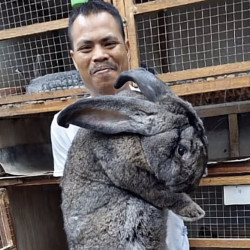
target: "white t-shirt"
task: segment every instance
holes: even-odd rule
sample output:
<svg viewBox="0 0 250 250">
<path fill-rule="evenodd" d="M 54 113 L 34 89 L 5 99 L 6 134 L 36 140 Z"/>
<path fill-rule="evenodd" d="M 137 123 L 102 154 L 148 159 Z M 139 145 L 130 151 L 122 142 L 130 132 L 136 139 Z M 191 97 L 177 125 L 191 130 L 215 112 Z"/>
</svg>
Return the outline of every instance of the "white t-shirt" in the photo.
<svg viewBox="0 0 250 250">
<path fill-rule="evenodd" d="M 74 125 L 70 125 L 66 128 L 59 126 L 57 122 L 57 117 L 59 113 L 54 116 L 51 126 L 51 135 L 52 149 L 54 161 L 54 177 L 58 177 L 63 175 L 64 167 L 66 160 L 68 151 L 77 132 L 79 127 Z M 167 222 L 167 235 L 166 240 L 168 248 L 167 250 L 189 250 L 189 243 L 187 235 L 187 230 L 184 224 L 182 219 L 171 211 L 169 210 Z"/>
<path fill-rule="evenodd" d="M 53 176 L 58 177 L 63 176 L 64 167 L 69 149 L 76 134 L 80 127 L 73 125 L 70 124 L 68 128 L 66 128 L 59 126 L 57 122 L 57 118 L 59 113 L 56 113 L 54 117 L 51 124 L 51 139 L 53 156 L 54 164 L 54 171 Z"/>
</svg>

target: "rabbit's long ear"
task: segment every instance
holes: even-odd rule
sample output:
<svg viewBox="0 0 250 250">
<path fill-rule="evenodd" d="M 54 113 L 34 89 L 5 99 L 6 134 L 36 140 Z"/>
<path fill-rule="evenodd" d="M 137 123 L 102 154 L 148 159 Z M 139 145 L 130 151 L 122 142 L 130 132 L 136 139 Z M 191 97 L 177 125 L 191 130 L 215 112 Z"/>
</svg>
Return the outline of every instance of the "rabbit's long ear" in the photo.
<svg viewBox="0 0 250 250">
<path fill-rule="evenodd" d="M 147 70 L 143 68 L 139 68 L 131 70 L 125 71 L 124 71 L 120 74 L 115 84 L 115 88 L 119 88 L 123 86 L 126 82 L 131 81 L 135 82 L 138 86 L 140 90 L 147 99 L 153 102 L 155 102 L 159 100 L 165 95 L 168 93 L 174 94 L 170 88 L 162 81 L 153 74 Z"/>
<path fill-rule="evenodd" d="M 157 119 L 159 119 L 159 112 L 155 104 L 149 101 L 120 95 L 110 95 L 108 96 L 102 96 L 82 99 L 68 106 L 62 110 L 58 116 L 58 120 L 57 121 L 60 126 L 67 127 L 72 124 L 85 128 L 108 134 L 114 134 L 122 132 L 138 133 L 144 135 L 151 135 L 159 132 L 159 129 L 157 125 Z"/>
<path fill-rule="evenodd" d="M 153 74 L 143 68 L 138 68 L 132 70 L 124 71 L 120 74 L 115 84 L 115 88 L 119 88 L 123 86 L 127 81 L 132 81 L 136 83 L 143 94 L 147 99 L 153 102 L 163 103 L 168 106 L 168 110 L 175 114 L 183 114 L 187 116 L 191 125 L 194 126 L 199 133 L 204 134 L 204 129 L 200 120 L 196 113 L 190 104 L 186 102 L 176 95 L 163 81 L 158 78 Z"/>
</svg>

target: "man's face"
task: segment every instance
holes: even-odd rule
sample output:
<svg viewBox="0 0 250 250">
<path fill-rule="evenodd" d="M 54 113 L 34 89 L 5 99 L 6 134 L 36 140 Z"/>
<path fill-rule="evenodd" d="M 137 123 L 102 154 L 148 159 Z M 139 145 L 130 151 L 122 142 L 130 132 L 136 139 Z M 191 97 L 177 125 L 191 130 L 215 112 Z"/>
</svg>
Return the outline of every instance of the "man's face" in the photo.
<svg viewBox="0 0 250 250">
<path fill-rule="evenodd" d="M 92 14 L 87 16 L 79 15 L 73 24 L 71 35 L 73 44 L 73 48 L 70 52 L 74 62 L 75 66 L 81 75 L 85 85 L 93 96 L 104 94 L 114 94 L 118 91 L 113 86 L 119 74 L 123 71 L 128 69 L 128 62 L 130 57 L 129 50 L 129 43 L 124 41 L 118 25 L 113 16 L 106 12 L 102 12 L 97 14 Z M 128 84 L 123 87 L 128 89 Z"/>
</svg>

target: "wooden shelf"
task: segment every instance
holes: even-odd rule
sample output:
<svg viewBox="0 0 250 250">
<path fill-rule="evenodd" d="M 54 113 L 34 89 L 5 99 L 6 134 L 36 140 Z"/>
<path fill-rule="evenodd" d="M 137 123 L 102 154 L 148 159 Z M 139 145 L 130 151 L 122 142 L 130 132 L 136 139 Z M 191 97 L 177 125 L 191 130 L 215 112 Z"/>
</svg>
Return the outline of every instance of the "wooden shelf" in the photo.
<svg viewBox="0 0 250 250">
<path fill-rule="evenodd" d="M 42 176 L 24 177 L 9 177 L 3 178 L 3 176 L 0 180 L 0 187 L 15 186 L 28 186 L 45 185 L 54 185 L 54 184 L 58 185 L 60 181 L 60 178 L 58 177 L 54 177 L 51 175 L 44 175 L 46 176 Z"/>
<path fill-rule="evenodd" d="M 59 184 L 60 180 L 60 177 L 53 177 L 52 174 L 50 175 L 39 176 L 15 177 L 4 177 L 0 178 L 0 187 L 13 186 L 26 186 L 55 184 Z M 244 174 L 246 175 L 222 176 L 212 176 L 205 177 L 201 179 L 200 186 L 214 186 L 235 185 L 239 185 L 250 184 L 250 174 Z M 220 165 L 218 165 L 219 169 Z"/>
<path fill-rule="evenodd" d="M 189 239 L 190 245 L 192 247 L 198 247 L 206 249 L 207 248 L 219 248 L 236 249 L 245 248 L 249 249 L 250 245 L 250 239 L 224 239 L 216 239 L 200 238 L 198 239 L 192 238 Z"/>
<path fill-rule="evenodd" d="M 70 104 L 71 104 L 79 99 L 78 97 L 72 97 L 69 99 L 64 99 L 64 98 L 52 100 L 36 101 L 17 104 L 11 105 L 2 105 L 0 108 L 0 118 L 14 117 L 24 115 L 34 114 L 52 112 L 56 112 L 62 109 L 66 106 Z"/>
<path fill-rule="evenodd" d="M 11 95 L 0 98 L 0 105 L 11 104 L 15 104 L 28 102 L 33 101 L 48 100 L 60 98 L 78 96 L 87 95 L 86 89 L 84 87 L 81 87 L 77 88 L 62 90 L 53 91 L 36 93 L 29 93 L 21 95 Z"/>
<path fill-rule="evenodd" d="M 152 1 L 140 4 L 136 4 L 134 7 L 134 14 L 142 14 L 144 13 L 156 11 L 168 8 L 170 8 L 184 5 L 201 2 L 205 2 L 205 0 L 177 0 L 179 1 L 173 0 L 164 1 L 160 0 L 154 0 L 156 1 Z"/>
<path fill-rule="evenodd" d="M 250 175 L 241 175 L 239 176 L 224 176 L 210 177 L 206 177 L 201 179 L 200 186 L 215 186 L 232 185 L 239 185 L 250 184 Z"/>
<path fill-rule="evenodd" d="M 3 40 L 14 38 L 31 35 L 37 34 L 50 31 L 62 29 L 68 27 L 68 18 L 63 19 L 57 20 L 56 20 L 48 22 L 38 23 L 21 27 L 3 30 L 0 31 L 0 41 Z"/>
<path fill-rule="evenodd" d="M 74 102 L 83 96 L 88 96 L 87 92 L 86 92 L 85 88 L 78 88 L 74 89 L 62 90 L 40 93 L 27 94 L 16 96 L 8 96 L 0 99 L 0 118 L 8 117 L 12 117 L 22 115 L 26 115 L 38 113 L 52 112 L 56 112 L 60 110 L 66 106 Z"/>
<path fill-rule="evenodd" d="M 75 88 L 77 89 L 60 90 L 49 92 L 28 94 L 13 96 L 8 96 L 0 98 L 0 118 L 8 117 L 12 117 L 20 115 L 25 115 L 37 113 L 51 112 L 55 112 L 60 110 L 64 107 L 76 101 L 80 97 L 88 95 L 85 88 Z M 175 93 L 180 96 L 184 96 L 192 94 L 198 94 L 230 89 L 237 89 L 250 87 L 250 75 L 242 76 L 232 78 L 218 79 L 207 82 L 196 82 L 170 86 Z M 236 102 L 202 106 L 196 108 L 199 115 L 203 117 L 215 116 L 233 113 L 250 112 L 250 101 L 242 101 L 240 102 Z"/>
<path fill-rule="evenodd" d="M 222 79 L 217 79 L 210 81 L 204 81 L 188 83 L 180 84 L 172 86 L 173 90 L 180 95 L 189 95 L 217 91 L 229 89 L 234 89 L 248 87 L 250 86 L 250 75 L 246 75 L 248 76 L 243 76 L 227 77 Z M 192 70 L 188 70 L 158 75 L 158 77 L 164 81 L 164 82 L 168 82 L 184 80 L 190 79 L 192 75 L 193 79 L 204 77 L 209 77 L 217 75 L 229 74 L 229 76 L 233 76 L 233 73 L 239 72 L 246 71 L 250 69 L 250 61 L 248 62 L 236 63 L 232 64 L 203 68 Z"/>
<path fill-rule="evenodd" d="M 195 107 L 195 108 L 197 112 L 200 117 L 211 117 L 224 115 L 233 114 L 243 113 L 250 112 L 250 101 L 241 101 L 239 102 L 235 102 L 227 103 L 217 104 L 202 106 Z"/>
</svg>

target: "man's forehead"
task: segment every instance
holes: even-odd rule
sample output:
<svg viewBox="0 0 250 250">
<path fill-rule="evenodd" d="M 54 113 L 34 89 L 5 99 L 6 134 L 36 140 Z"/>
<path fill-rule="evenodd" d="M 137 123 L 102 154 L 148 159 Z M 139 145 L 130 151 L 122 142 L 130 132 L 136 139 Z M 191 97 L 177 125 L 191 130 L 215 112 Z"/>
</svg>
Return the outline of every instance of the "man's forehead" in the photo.
<svg viewBox="0 0 250 250">
<path fill-rule="evenodd" d="M 85 16 L 81 15 L 77 17 L 77 18 L 73 24 L 71 32 L 72 38 L 75 42 L 79 43 L 89 43 L 94 40 L 103 41 L 111 39 L 122 39 L 122 36 L 120 28 L 116 21 L 112 15 L 106 12 L 99 12 L 101 13 L 96 13 Z"/>
</svg>

